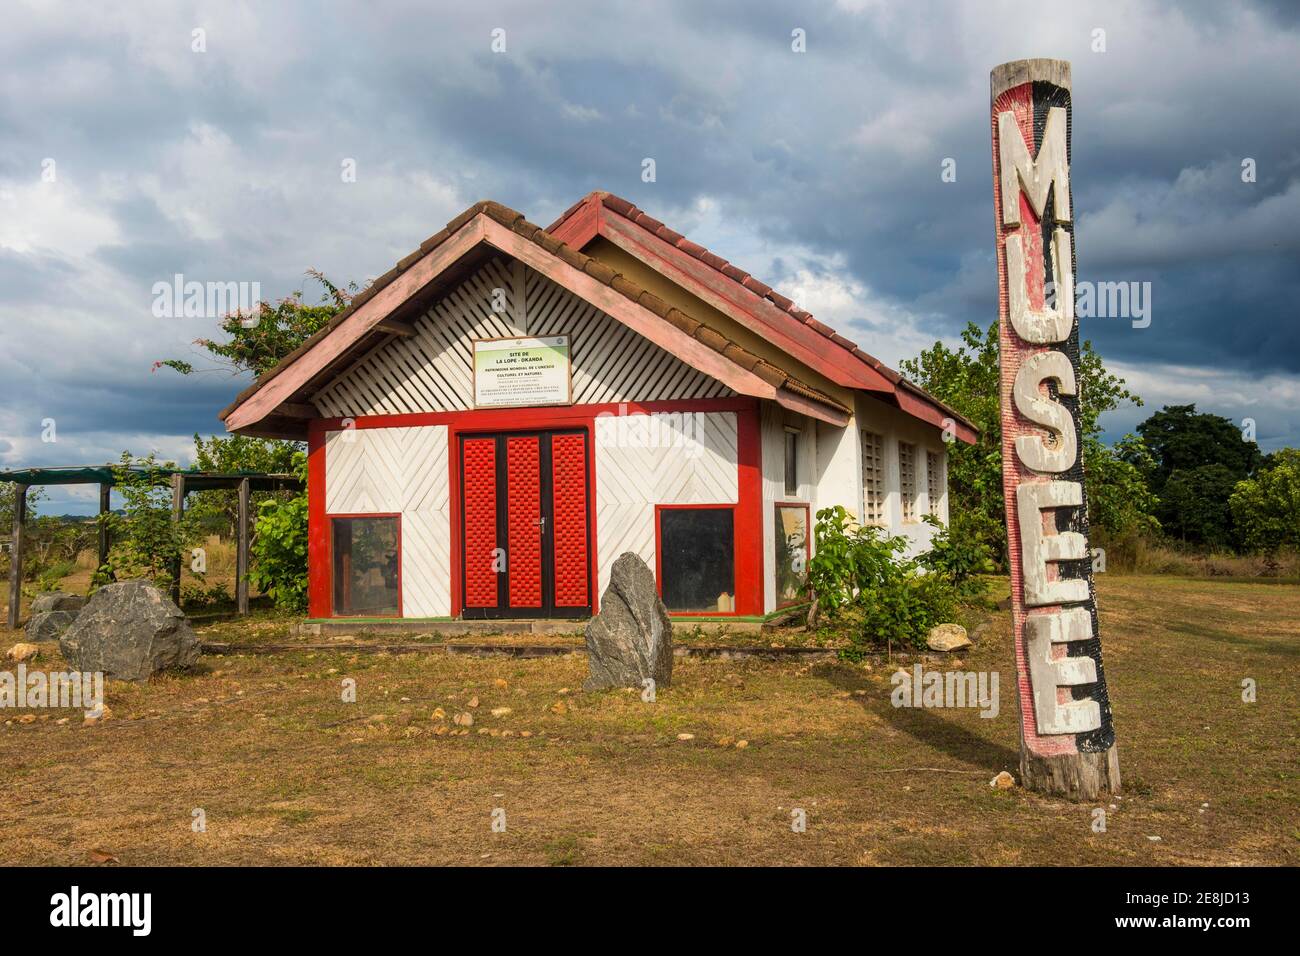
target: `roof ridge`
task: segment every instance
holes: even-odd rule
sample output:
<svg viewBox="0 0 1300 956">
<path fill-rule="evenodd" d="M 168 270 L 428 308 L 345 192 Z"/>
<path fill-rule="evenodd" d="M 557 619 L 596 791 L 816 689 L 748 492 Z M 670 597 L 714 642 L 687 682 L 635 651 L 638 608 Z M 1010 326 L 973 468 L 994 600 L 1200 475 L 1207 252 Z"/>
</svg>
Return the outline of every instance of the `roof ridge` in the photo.
<svg viewBox="0 0 1300 956">
<path fill-rule="evenodd" d="M 665 225 L 629 201 L 606 191 L 597 190 L 590 193 L 563 214 L 550 228 L 555 228 L 596 196 L 600 197 L 601 204 L 724 275 L 757 297 L 770 303 L 854 355 L 895 385 L 903 378 L 899 373 L 862 349 L 859 345 L 818 320 L 809 312 L 759 279 Z"/>
</svg>

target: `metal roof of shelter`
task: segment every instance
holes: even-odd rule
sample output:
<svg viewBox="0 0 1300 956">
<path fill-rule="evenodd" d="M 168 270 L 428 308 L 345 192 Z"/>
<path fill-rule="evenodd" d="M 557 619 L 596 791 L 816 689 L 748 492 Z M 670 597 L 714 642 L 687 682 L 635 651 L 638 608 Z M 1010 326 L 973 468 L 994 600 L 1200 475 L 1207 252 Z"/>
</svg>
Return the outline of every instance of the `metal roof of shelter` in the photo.
<svg viewBox="0 0 1300 956">
<path fill-rule="evenodd" d="M 40 467 L 0 471 L 0 481 L 14 482 L 25 486 L 87 484 L 117 485 L 118 476 L 125 472 L 147 476 L 153 474 L 159 485 L 170 484 L 173 475 L 183 476 L 186 491 L 195 491 L 236 488 L 247 478 L 252 491 L 296 490 L 302 486 L 296 475 L 252 471 L 212 472 L 189 469 L 151 468 L 106 464 Z"/>
</svg>

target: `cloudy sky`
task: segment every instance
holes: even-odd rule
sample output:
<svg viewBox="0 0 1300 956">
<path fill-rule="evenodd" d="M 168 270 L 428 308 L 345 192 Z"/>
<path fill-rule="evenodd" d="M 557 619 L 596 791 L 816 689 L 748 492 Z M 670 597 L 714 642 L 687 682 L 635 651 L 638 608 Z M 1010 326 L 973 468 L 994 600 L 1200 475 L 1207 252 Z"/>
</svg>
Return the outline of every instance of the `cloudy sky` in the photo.
<svg viewBox="0 0 1300 956">
<path fill-rule="evenodd" d="M 544 224 L 592 188 L 616 192 L 774 286 L 890 364 L 996 315 L 987 73 L 997 63 L 1033 55 L 1071 59 L 1074 71 L 1074 189 L 1080 281 L 1150 283 L 1150 325 L 1136 329 L 1131 318 L 1085 318 L 1083 332 L 1147 402 L 1104 421 L 1113 440 L 1164 403 L 1189 403 L 1236 419 L 1253 418 L 1265 449 L 1300 444 L 1300 268 L 1300 16 L 1287 4 L 1130 3 L 714 2 L 400 3 L 239 3 L 7 3 L 0 43 L 0 467 L 109 461 L 127 449 L 188 462 L 193 435 L 221 429 L 215 413 L 246 383 L 214 368 L 186 378 L 151 364 L 170 356 L 201 361 L 192 341 L 213 331 L 213 319 L 154 317 L 152 285 L 177 273 L 201 281 L 258 281 L 267 300 L 301 289 L 316 297 L 307 269 L 364 285 L 473 201 L 492 197 Z M 90 511 L 94 489 L 51 489 L 45 511 Z M 643 159 L 655 159 L 656 182 L 641 181 Z M 792 31 L 804 30 L 806 53 L 792 50 Z"/>
</svg>

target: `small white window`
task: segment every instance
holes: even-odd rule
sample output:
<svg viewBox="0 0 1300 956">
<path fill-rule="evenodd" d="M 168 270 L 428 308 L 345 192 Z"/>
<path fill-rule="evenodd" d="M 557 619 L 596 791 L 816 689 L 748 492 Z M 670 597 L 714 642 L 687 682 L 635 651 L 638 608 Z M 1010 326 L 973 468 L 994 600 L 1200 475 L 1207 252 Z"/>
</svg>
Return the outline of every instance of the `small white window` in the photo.
<svg viewBox="0 0 1300 956">
<path fill-rule="evenodd" d="M 917 516 L 916 446 L 909 443 L 899 442 L 898 447 L 902 520 L 906 522 L 916 522 Z"/>
<path fill-rule="evenodd" d="M 798 493 L 798 442 L 800 435 L 799 431 L 786 428 L 784 435 L 785 439 L 784 450 L 784 494 L 788 497 L 796 497 Z"/>
<path fill-rule="evenodd" d="M 943 489 L 942 472 L 942 456 L 932 451 L 927 451 L 926 455 L 927 463 L 927 487 L 929 514 L 935 517 L 940 517 L 940 511 L 939 504 Z"/>
<path fill-rule="evenodd" d="M 863 506 L 863 523 L 867 525 L 883 525 L 887 523 L 885 513 L 885 489 L 883 455 L 883 439 L 881 435 L 864 430 L 861 434 L 862 444 Z"/>
</svg>

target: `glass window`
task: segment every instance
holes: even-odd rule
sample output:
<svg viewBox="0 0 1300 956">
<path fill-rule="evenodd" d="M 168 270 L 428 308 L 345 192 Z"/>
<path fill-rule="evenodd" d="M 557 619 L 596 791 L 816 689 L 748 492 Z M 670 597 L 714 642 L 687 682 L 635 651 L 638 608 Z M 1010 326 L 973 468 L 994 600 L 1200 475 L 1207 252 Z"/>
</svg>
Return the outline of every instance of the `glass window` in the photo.
<svg viewBox="0 0 1300 956">
<path fill-rule="evenodd" d="M 775 551 L 776 603 L 779 607 L 799 602 L 805 597 L 809 546 L 808 527 L 809 508 L 805 505 L 779 504 L 775 505 Z"/>
<path fill-rule="evenodd" d="M 704 508 L 660 508 L 659 513 L 659 560 L 661 597 L 669 611 L 734 612 L 734 508 L 721 506 Z"/>
<path fill-rule="evenodd" d="M 898 446 L 899 454 L 900 490 L 902 517 L 903 522 L 913 522 L 917 520 L 916 500 L 917 496 L 916 467 L 916 449 L 914 444 L 899 442 Z"/>
<path fill-rule="evenodd" d="M 881 435 L 867 431 L 862 431 L 863 510 L 863 523 L 867 525 L 883 525 L 887 523 L 885 513 L 885 490 L 883 452 L 883 439 Z"/>
<path fill-rule="evenodd" d="M 394 516 L 332 518 L 333 580 L 333 614 L 340 616 L 399 616 L 399 559 L 398 544 L 399 538 L 398 517 Z"/>
<path fill-rule="evenodd" d="M 785 433 L 784 464 L 784 494 L 789 497 L 794 497 L 798 495 L 798 488 L 797 465 L 799 432 L 787 429 Z"/>
</svg>

